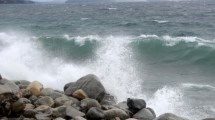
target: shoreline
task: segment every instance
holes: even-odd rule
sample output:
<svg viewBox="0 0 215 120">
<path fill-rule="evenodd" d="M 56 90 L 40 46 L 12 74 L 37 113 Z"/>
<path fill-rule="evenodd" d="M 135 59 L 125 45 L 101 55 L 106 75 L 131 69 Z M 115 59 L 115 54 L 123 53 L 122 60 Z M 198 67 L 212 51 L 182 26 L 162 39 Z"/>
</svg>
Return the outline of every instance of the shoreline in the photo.
<svg viewBox="0 0 215 120">
<path fill-rule="evenodd" d="M 138 98 L 129 98 L 121 103 L 116 103 L 115 97 L 107 93 L 104 87 L 97 76 L 92 74 L 90 74 L 80 78 L 76 82 L 72 82 L 68 83 L 64 86 L 63 91 L 56 90 L 52 88 L 44 88 L 40 82 L 36 81 L 30 82 L 26 80 L 11 81 L 6 79 L 0 75 L 0 119 L 7 120 L 7 119 L 24 120 L 66 120 L 70 119 L 75 120 L 189 120 L 171 113 L 166 113 L 156 117 L 156 114 L 152 108 L 147 107 L 147 103 L 144 99 Z M 205 120 L 215 120 L 215 118 L 206 118 Z"/>
</svg>

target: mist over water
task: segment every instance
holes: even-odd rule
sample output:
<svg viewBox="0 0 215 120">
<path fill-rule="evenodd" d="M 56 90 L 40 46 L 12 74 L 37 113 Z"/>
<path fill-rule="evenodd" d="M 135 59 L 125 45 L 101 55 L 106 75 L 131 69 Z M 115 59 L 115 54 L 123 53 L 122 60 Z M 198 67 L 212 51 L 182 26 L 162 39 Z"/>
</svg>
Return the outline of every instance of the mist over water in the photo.
<svg viewBox="0 0 215 120">
<path fill-rule="evenodd" d="M 149 107 L 152 107 L 158 115 L 163 113 L 170 112 L 195 120 L 208 117 L 214 117 L 215 111 L 215 105 L 213 100 L 215 99 L 215 74 L 215 50 L 214 21 L 214 3 L 210 1 L 205 3 L 206 7 L 202 6 L 202 2 L 182 2 L 178 3 L 170 2 L 157 4 L 151 3 L 124 3 L 93 5 L 2 5 L 0 8 L 0 23 L 1 28 L 0 33 L 0 72 L 3 77 L 14 80 L 21 79 L 32 80 L 38 80 L 43 83 L 46 87 L 53 87 L 62 91 L 64 84 L 74 81 L 87 74 L 96 74 L 101 80 L 108 92 L 112 94 L 116 97 L 118 102 L 125 100 L 129 97 L 140 98 L 144 98 L 147 102 Z"/>
</svg>

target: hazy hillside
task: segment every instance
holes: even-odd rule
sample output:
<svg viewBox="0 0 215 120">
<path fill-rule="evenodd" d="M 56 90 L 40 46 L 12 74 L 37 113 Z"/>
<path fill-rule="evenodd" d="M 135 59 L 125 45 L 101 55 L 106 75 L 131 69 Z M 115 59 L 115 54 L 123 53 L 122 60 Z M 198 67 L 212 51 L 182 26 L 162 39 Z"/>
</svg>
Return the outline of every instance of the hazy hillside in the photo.
<svg viewBox="0 0 215 120">
<path fill-rule="evenodd" d="M 65 2 L 68 3 L 101 3 L 108 2 L 112 2 L 114 0 L 69 0 Z"/>
<path fill-rule="evenodd" d="M 0 0 L 0 4 L 22 4 L 31 3 L 35 3 L 29 0 Z"/>
</svg>

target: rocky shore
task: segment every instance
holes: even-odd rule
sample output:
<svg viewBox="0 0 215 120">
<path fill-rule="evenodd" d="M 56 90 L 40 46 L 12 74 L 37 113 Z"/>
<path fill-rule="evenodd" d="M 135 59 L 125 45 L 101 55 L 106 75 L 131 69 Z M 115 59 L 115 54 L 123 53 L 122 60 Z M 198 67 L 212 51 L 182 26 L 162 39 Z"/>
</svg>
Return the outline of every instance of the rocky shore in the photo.
<svg viewBox="0 0 215 120">
<path fill-rule="evenodd" d="M 41 82 L 35 81 L 31 82 L 24 80 L 11 81 L 1 77 L 0 74 L 0 119 L 3 120 L 189 120 L 171 113 L 166 113 L 161 115 L 157 117 L 156 114 L 152 108 L 147 107 L 146 101 L 142 99 L 133 98 L 129 98 L 125 101 L 120 103 L 116 103 L 115 98 L 111 95 L 106 92 L 104 87 L 97 76 L 90 74 L 79 79 L 75 82 L 70 82 L 64 86 L 64 91 L 59 91 L 52 88 L 44 88 Z M 203 120 L 215 120 L 215 118 L 207 118 Z"/>
</svg>

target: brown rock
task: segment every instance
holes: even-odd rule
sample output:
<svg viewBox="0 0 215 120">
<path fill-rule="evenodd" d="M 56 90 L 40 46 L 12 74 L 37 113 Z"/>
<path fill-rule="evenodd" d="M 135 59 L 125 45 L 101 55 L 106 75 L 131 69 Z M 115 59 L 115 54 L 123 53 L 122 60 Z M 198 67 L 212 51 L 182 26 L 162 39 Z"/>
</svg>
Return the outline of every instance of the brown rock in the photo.
<svg viewBox="0 0 215 120">
<path fill-rule="evenodd" d="M 42 95 L 41 94 L 41 90 L 43 89 L 43 85 L 39 82 L 37 81 L 36 81 L 32 82 L 32 83 L 28 85 L 27 89 L 31 91 L 33 95 L 38 96 Z"/>
<path fill-rule="evenodd" d="M 81 89 L 76 90 L 73 94 L 72 93 L 73 97 L 80 99 L 80 100 L 88 98 L 88 95 L 85 93 L 87 92 L 85 92 Z"/>
</svg>

